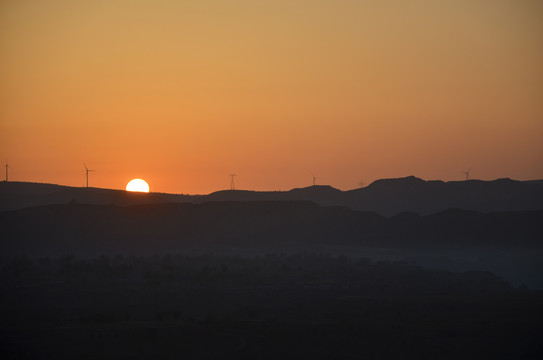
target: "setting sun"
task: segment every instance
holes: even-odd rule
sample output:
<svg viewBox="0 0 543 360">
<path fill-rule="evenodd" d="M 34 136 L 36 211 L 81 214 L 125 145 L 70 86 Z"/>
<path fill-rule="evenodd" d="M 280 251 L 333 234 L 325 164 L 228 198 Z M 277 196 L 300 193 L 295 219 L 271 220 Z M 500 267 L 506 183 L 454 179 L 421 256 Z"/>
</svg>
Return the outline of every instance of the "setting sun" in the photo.
<svg viewBox="0 0 543 360">
<path fill-rule="evenodd" d="M 145 181 L 141 179 L 133 179 L 127 184 L 126 189 L 127 191 L 138 192 L 149 192 L 149 186 L 146 181 Z"/>
</svg>

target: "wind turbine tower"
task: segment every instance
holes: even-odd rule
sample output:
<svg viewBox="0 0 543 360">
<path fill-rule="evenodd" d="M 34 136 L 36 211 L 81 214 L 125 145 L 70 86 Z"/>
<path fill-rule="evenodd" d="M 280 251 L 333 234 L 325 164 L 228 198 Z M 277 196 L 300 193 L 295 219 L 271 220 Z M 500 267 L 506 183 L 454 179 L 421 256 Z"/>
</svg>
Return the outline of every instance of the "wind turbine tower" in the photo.
<svg viewBox="0 0 543 360">
<path fill-rule="evenodd" d="M 471 166 L 468 170 L 463 172 L 464 173 L 466 177 L 466 181 L 469 180 L 469 175 L 471 168 Z"/>
<path fill-rule="evenodd" d="M 229 174 L 230 178 L 231 178 L 230 189 L 231 190 L 235 190 L 235 179 L 234 181 L 236 174 Z"/>
<path fill-rule="evenodd" d="M 86 186 L 88 189 L 88 184 L 89 172 L 96 171 L 94 170 L 88 169 L 85 163 L 84 162 L 84 166 L 86 171 L 85 176 L 86 174 Z"/>
<path fill-rule="evenodd" d="M 8 161 L 6 161 L 5 168 L 5 181 L 8 182 L 8 169 L 12 166 L 9 166 Z"/>
</svg>

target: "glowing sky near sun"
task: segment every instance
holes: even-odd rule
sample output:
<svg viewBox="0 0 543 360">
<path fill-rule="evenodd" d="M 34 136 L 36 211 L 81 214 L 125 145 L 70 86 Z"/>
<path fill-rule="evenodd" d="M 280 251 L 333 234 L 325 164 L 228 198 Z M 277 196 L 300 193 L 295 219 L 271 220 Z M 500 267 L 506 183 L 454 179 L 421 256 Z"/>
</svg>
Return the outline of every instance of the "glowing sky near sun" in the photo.
<svg viewBox="0 0 543 360">
<path fill-rule="evenodd" d="M 1 0 L 0 5 L 0 160 L 9 159 L 11 180 L 48 182 L 79 186 L 84 184 L 83 160 L 92 170 L 89 185 L 122 189 L 131 178 L 145 178 L 156 192 L 205 193 L 230 187 L 229 173 L 236 173 L 237 188 L 275 190 L 311 185 L 313 172 L 318 182 L 347 190 L 379 178 L 413 175 L 428 179 L 460 180 L 469 166 L 473 178 L 492 179 L 505 176 L 520 179 L 543 178 L 543 2 L 536 0 L 375 1 L 329 0 L 293 1 L 280 0 L 244 1 L 203 0 L 195 1 L 141 0 L 74 1 L 64 0 Z"/>
</svg>

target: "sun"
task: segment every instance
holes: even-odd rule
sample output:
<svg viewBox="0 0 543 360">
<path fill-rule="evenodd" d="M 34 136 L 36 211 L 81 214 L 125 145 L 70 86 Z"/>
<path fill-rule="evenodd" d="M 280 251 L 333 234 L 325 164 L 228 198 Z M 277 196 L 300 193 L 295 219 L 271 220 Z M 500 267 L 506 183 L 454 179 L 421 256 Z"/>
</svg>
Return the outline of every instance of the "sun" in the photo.
<svg viewBox="0 0 543 360">
<path fill-rule="evenodd" d="M 145 181 L 141 179 L 133 179 L 126 185 L 126 189 L 127 191 L 138 192 L 149 192 L 149 186 L 146 181 Z"/>
</svg>

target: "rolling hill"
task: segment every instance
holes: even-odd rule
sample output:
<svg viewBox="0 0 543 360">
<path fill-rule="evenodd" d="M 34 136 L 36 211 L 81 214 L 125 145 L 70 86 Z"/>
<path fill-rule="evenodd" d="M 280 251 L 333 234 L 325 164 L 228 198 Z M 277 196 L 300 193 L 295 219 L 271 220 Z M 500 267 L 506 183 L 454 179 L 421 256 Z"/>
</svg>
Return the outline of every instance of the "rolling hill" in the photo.
<svg viewBox="0 0 543 360">
<path fill-rule="evenodd" d="M 474 180 L 445 182 L 441 181 L 427 181 L 412 176 L 403 178 L 378 180 L 363 188 L 347 191 L 342 191 L 329 186 L 320 185 L 283 191 L 266 192 L 262 191 L 234 190 L 217 191 L 207 195 L 193 195 L 152 193 L 146 194 L 99 188 L 81 188 L 47 184 L 16 182 L 0 182 L 0 210 L 11 210 L 38 205 L 61 204 L 74 200 L 80 203 L 127 205 L 173 202 L 199 203 L 213 201 L 311 201 L 324 206 L 344 206 L 355 210 L 372 211 L 385 216 L 391 216 L 404 212 L 414 212 L 425 215 L 455 208 L 483 212 L 536 210 L 543 209 L 543 181 L 517 181 L 509 179 L 499 179 L 491 181 Z"/>
<path fill-rule="evenodd" d="M 0 225 L 4 235 L 0 245 L 0 252 L 5 255 L 29 254 L 38 255 L 121 253 L 143 253 L 184 251 L 190 248 L 220 247 L 252 249 L 258 251 L 283 251 L 293 246 L 304 249 L 322 245 L 384 248 L 431 249 L 463 247 L 468 248 L 541 248 L 543 236 L 543 210 L 535 211 L 484 213 L 453 209 L 425 216 L 409 213 L 387 218 L 373 212 L 362 212 L 343 207 L 323 207 L 311 202 L 297 201 L 267 201 L 263 202 L 207 202 L 199 204 L 153 204 L 126 206 L 79 204 L 75 202 L 62 205 L 50 205 L 0 212 Z"/>
</svg>

